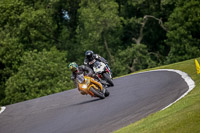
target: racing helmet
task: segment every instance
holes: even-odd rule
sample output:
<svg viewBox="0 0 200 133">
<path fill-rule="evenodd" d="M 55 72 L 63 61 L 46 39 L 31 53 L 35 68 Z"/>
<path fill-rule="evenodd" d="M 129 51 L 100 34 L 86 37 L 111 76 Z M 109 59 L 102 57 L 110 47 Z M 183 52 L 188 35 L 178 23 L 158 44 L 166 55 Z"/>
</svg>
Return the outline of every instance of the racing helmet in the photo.
<svg viewBox="0 0 200 133">
<path fill-rule="evenodd" d="M 78 70 L 78 66 L 75 62 L 71 62 L 69 65 L 69 69 L 74 72 L 76 72 Z"/>
<path fill-rule="evenodd" d="M 85 57 L 90 60 L 94 59 L 93 58 L 93 56 L 94 52 L 90 50 L 87 50 L 85 53 Z"/>
</svg>

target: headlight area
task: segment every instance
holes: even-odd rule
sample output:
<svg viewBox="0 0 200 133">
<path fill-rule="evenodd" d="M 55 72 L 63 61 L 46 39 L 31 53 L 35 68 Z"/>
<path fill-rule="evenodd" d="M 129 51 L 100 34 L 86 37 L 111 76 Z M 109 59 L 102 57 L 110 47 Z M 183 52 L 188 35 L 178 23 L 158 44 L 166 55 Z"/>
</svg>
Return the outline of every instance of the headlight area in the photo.
<svg viewBox="0 0 200 133">
<path fill-rule="evenodd" d="M 84 83 L 82 86 L 83 89 L 86 89 L 87 87 L 86 83 L 85 85 Z"/>
</svg>

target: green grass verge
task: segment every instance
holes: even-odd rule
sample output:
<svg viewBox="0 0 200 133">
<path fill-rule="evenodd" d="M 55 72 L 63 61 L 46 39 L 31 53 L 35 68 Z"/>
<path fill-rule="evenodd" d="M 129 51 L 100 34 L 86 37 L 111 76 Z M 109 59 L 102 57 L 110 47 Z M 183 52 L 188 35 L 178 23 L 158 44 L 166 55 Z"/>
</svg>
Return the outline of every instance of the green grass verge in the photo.
<svg viewBox="0 0 200 133">
<path fill-rule="evenodd" d="M 195 64 L 195 59 L 189 60 L 177 63 L 150 69 L 147 70 L 164 69 L 173 69 L 180 70 L 187 73 L 194 81 L 196 85 L 194 89 L 183 98 L 165 110 L 159 111 L 144 118 L 128 126 L 115 131 L 115 133 L 200 133 L 200 73 L 199 76 L 196 72 Z M 200 63 L 200 59 L 198 59 L 199 64 Z"/>
</svg>

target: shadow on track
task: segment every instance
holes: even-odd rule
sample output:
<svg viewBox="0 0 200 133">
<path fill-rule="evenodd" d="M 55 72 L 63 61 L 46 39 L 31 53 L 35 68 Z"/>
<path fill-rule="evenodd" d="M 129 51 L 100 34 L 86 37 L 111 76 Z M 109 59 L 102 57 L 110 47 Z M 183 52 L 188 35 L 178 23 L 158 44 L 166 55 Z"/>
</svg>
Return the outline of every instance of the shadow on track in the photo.
<svg viewBox="0 0 200 133">
<path fill-rule="evenodd" d="M 72 106 L 81 105 L 94 102 L 101 100 L 103 99 L 98 98 L 96 99 L 85 101 L 71 105 Z"/>
</svg>

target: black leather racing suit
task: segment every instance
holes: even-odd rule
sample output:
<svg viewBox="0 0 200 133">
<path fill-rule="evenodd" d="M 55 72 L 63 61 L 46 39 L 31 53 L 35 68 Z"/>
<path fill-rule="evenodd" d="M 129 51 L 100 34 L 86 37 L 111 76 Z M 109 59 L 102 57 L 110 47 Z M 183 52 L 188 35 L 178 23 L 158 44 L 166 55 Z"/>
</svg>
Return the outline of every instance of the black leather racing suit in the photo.
<svg viewBox="0 0 200 133">
<path fill-rule="evenodd" d="M 84 61 L 84 65 L 85 65 L 91 68 L 92 70 L 93 68 L 93 63 L 91 64 L 90 62 L 94 61 L 92 60 L 97 60 L 101 62 L 102 62 L 107 65 L 107 67 L 112 75 L 110 67 L 108 65 L 108 61 L 99 55 L 97 54 L 93 54 L 92 58 L 89 59 L 85 57 Z"/>
<path fill-rule="evenodd" d="M 84 60 L 84 64 L 90 67 L 91 69 L 92 67 L 90 64 L 91 61 L 95 59 L 96 60 L 97 60 L 106 64 L 108 64 L 107 60 L 102 57 L 101 56 L 97 54 L 93 54 L 92 58 L 91 59 L 85 58 Z"/>
</svg>

